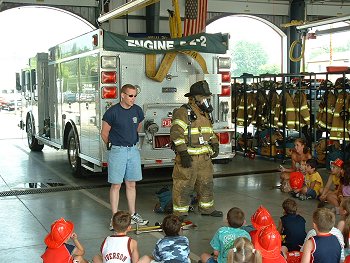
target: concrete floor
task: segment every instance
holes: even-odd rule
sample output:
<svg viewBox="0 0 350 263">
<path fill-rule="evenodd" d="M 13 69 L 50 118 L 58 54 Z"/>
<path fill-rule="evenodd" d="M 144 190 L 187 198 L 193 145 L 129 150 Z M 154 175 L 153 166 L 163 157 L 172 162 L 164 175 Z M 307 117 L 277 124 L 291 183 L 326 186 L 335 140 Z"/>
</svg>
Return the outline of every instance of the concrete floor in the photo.
<svg viewBox="0 0 350 263">
<path fill-rule="evenodd" d="M 65 151 L 58 151 L 45 147 L 42 153 L 30 152 L 27 146 L 26 135 L 17 128 L 18 115 L 1 110 L 0 115 L 0 123 L 5 124 L 0 131 L 0 227 L 1 231 L 0 248 L 0 262 L 41 262 L 40 256 L 45 249 L 44 238 L 50 229 L 51 223 L 58 218 L 63 217 L 75 223 L 75 230 L 81 242 L 86 247 L 86 258 L 91 260 L 94 254 L 98 253 L 101 242 L 106 236 L 111 234 L 108 228 L 110 218 L 109 191 L 106 175 L 89 175 L 79 179 L 72 177 L 67 160 L 67 155 Z M 251 160 L 238 155 L 228 164 L 215 164 L 215 198 L 216 208 L 222 210 L 225 214 L 231 207 L 236 206 L 244 210 L 249 225 L 250 217 L 261 204 L 269 209 L 276 222 L 282 214 L 281 202 L 289 195 L 282 193 L 277 189 L 271 189 L 279 182 L 279 174 L 276 170 L 280 163 L 261 158 Z M 140 214 L 150 220 L 150 225 L 162 220 L 163 215 L 154 213 L 153 208 L 156 201 L 155 192 L 165 185 L 171 185 L 171 169 L 144 170 L 144 180 L 138 187 L 137 209 Z M 192 212 L 189 217 L 198 227 L 184 232 L 190 241 L 192 261 L 196 262 L 202 252 L 211 250 L 209 243 L 216 230 L 224 224 L 224 219 L 205 217 Z M 161 233 L 152 233 L 137 235 L 130 233 L 139 243 L 140 255 L 148 254 L 152 252 L 155 242 L 161 237 Z M 317 204 L 316 200 L 298 201 L 299 211 L 307 221 L 307 229 L 311 229 L 311 215 Z M 121 194 L 120 209 L 127 209 L 124 190 Z M 319 170 L 325 179 L 328 173 L 324 170 Z"/>
<path fill-rule="evenodd" d="M 75 230 L 80 240 L 86 249 L 86 258 L 91 260 L 94 254 L 98 253 L 101 242 L 104 238 L 111 233 L 108 228 L 110 217 L 109 194 L 109 188 L 106 182 L 106 175 L 89 175 L 82 179 L 78 179 L 71 176 L 65 151 L 58 151 L 45 147 L 42 153 L 30 152 L 24 139 L 0 139 L 1 156 L 0 161 L 0 199 L 1 205 L 0 222 L 2 237 L 0 241 L 0 262 L 40 262 L 40 256 L 45 248 L 43 240 L 50 229 L 51 223 L 58 218 L 63 217 L 75 223 Z M 278 189 L 272 189 L 279 181 L 279 176 L 277 172 L 267 172 L 277 170 L 279 162 L 260 158 L 251 160 L 238 155 L 228 164 L 215 164 L 215 194 L 216 208 L 226 212 L 233 206 L 237 206 L 243 209 L 246 214 L 247 223 L 250 223 L 250 217 L 261 203 L 269 209 L 276 222 L 282 214 L 281 203 L 289 195 L 281 193 Z M 138 212 L 145 218 L 150 219 L 150 225 L 162 220 L 163 215 L 154 213 L 153 208 L 156 201 L 155 192 L 165 184 L 171 184 L 171 181 L 153 182 L 154 180 L 169 179 L 171 175 L 171 169 L 144 170 L 145 182 L 138 185 L 138 195 L 137 202 Z M 201 252 L 210 251 L 209 242 L 216 230 L 225 223 L 223 219 L 204 217 L 192 212 L 189 217 L 199 227 L 183 232 L 190 239 L 191 253 L 191 260 L 197 261 Z M 139 243 L 140 255 L 148 254 L 152 252 L 155 243 L 162 233 L 152 233 L 137 235 L 130 233 Z M 317 204 L 315 200 L 298 201 L 299 211 L 307 220 L 307 228 L 311 228 L 311 215 Z M 62 189 L 53 187 L 58 183 L 67 187 L 66 191 L 44 192 L 48 189 Z M 120 202 L 120 209 L 127 209 L 124 190 Z M 29 186 L 38 188 L 28 192 Z M 322 175 L 326 175 L 326 171 L 321 170 Z M 19 190 L 15 194 L 12 190 Z"/>
</svg>

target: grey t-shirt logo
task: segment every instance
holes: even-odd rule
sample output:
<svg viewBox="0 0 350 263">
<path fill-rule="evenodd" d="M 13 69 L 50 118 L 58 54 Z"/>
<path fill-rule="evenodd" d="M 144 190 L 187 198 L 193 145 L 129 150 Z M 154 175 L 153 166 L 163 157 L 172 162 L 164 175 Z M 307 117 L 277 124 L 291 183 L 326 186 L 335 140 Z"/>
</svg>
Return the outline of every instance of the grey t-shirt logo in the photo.
<svg viewBox="0 0 350 263">
<path fill-rule="evenodd" d="M 136 125 L 137 121 L 137 117 L 133 117 L 133 121 Z"/>
</svg>

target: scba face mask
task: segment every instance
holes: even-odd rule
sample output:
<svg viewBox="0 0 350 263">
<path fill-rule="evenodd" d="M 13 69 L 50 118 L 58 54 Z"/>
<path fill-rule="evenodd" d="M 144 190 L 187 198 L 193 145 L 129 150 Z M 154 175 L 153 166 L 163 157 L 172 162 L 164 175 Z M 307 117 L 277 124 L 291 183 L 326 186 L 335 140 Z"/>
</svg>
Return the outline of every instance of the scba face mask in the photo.
<svg viewBox="0 0 350 263">
<path fill-rule="evenodd" d="M 213 108 L 211 104 L 210 103 L 210 99 L 204 98 L 206 99 L 203 99 L 201 103 L 199 101 L 199 105 L 198 105 L 200 109 L 204 112 L 211 113 L 213 110 Z"/>
</svg>

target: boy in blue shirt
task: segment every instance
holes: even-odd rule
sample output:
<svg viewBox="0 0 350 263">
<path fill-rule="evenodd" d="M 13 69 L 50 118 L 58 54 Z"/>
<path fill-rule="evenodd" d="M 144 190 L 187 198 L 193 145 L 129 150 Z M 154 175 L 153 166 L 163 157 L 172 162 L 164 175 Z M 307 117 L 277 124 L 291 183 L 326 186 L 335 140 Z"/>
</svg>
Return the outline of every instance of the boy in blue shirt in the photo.
<svg viewBox="0 0 350 263">
<path fill-rule="evenodd" d="M 245 217 L 244 213 L 239 207 L 234 207 L 229 210 L 227 214 L 227 218 L 228 226 L 226 226 L 219 228 L 212 239 L 210 243 L 213 249 L 213 256 L 207 253 L 203 253 L 201 256 L 201 261 L 204 263 L 227 263 L 227 258 L 228 252 L 233 246 L 234 241 L 239 237 L 245 237 L 249 240 L 252 240 L 248 232 L 240 228 L 245 222 Z"/>
<path fill-rule="evenodd" d="M 330 210 L 326 208 L 318 208 L 313 214 L 313 226 L 316 231 L 317 235 L 310 237 L 310 239 L 305 242 L 303 249 L 303 254 L 302 258 L 301 263 L 317 262 L 318 263 L 336 263 L 340 262 L 341 256 L 341 246 L 336 236 L 332 235 L 330 232 L 335 223 L 335 217 L 334 213 Z"/>
<path fill-rule="evenodd" d="M 297 214 L 297 204 L 293 199 L 287 198 L 282 205 L 284 211 L 284 215 L 280 219 L 278 227 L 278 230 L 281 235 L 284 236 L 283 242 L 283 246 L 287 248 L 288 251 L 300 251 L 300 249 L 303 244 L 304 240 L 306 236 L 305 226 L 306 222 L 304 218 L 301 215 Z M 285 248 L 282 249 L 285 253 L 287 252 Z"/>
<path fill-rule="evenodd" d="M 189 241 L 187 237 L 180 235 L 181 228 L 182 224 L 178 216 L 172 215 L 167 215 L 163 220 L 162 224 L 162 228 L 166 236 L 157 241 L 155 248 L 153 252 L 152 256 L 145 255 L 139 259 L 138 263 L 163 262 L 171 262 L 186 263 L 190 262 L 189 255 L 190 254 Z"/>
</svg>

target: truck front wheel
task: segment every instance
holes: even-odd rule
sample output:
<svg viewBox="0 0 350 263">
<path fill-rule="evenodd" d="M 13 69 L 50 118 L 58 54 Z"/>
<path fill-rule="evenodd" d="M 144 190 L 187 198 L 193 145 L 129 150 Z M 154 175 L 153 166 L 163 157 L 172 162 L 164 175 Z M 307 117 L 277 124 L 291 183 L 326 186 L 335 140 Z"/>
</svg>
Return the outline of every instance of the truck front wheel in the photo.
<svg viewBox="0 0 350 263">
<path fill-rule="evenodd" d="M 81 158 L 80 160 L 79 153 L 79 144 L 75 133 L 73 129 L 69 132 L 68 138 L 67 151 L 69 163 L 71 167 L 73 174 L 76 177 L 81 177 L 82 175 Z"/>
<path fill-rule="evenodd" d="M 27 120 L 27 139 L 29 148 L 33 151 L 38 151 L 38 152 L 42 150 L 44 146 L 43 144 L 39 144 L 39 142 L 35 137 L 35 128 L 34 123 L 31 117 L 28 117 Z"/>
</svg>

